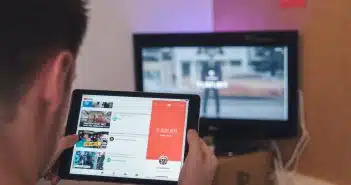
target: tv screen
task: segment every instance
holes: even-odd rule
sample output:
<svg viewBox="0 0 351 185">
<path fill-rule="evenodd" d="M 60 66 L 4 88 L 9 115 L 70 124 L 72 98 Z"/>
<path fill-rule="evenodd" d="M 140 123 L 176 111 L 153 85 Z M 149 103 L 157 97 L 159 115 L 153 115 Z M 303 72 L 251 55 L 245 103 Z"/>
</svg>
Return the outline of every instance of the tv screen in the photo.
<svg viewBox="0 0 351 185">
<path fill-rule="evenodd" d="M 202 97 L 201 113 L 201 117 L 208 118 L 231 119 L 260 120 L 269 120 L 286 121 L 288 118 L 288 102 L 287 79 L 288 47 L 284 46 L 177 46 L 173 47 L 142 47 L 142 78 L 143 90 L 149 92 L 160 92 L 198 94 Z"/>
<path fill-rule="evenodd" d="M 136 90 L 148 92 L 178 93 L 197 94 L 201 96 L 200 134 L 204 136 L 209 135 L 242 139 L 267 139 L 290 138 L 297 135 L 298 113 L 298 31 L 287 31 L 236 32 L 220 33 L 143 33 L 133 34 L 134 49 Z"/>
</svg>

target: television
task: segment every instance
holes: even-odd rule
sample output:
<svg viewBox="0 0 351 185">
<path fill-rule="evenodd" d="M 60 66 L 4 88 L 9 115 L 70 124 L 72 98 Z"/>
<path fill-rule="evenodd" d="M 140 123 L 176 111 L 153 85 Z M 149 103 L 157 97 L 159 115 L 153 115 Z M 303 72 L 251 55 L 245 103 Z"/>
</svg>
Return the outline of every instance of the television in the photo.
<svg viewBox="0 0 351 185">
<path fill-rule="evenodd" d="M 298 119 L 298 31 L 265 31 L 261 32 L 206 33 L 137 33 L 133 34 L 135 64 L 136 87 L 137 91 L 154 92 L 199 94 L 201 98 L 200 136 L 215 135 L 237 139 L 269 139 L 290 138 L 297 135 Z"/>
</svg>

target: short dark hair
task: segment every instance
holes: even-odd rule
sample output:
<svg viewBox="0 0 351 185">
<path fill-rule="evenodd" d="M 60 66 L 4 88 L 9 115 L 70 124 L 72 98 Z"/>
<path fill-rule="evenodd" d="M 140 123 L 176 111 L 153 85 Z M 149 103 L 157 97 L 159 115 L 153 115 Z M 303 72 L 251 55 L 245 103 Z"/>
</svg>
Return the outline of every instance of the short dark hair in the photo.
<svg viewBox="0 0 351 185">
<path fill-rule="evenodd" d="M 11 100 L 19 100 L 30 87 L 30 85 L 35 79 L 35 75 L 49 59 L 51 57 L 61 50 L 66 50 L 72 52 L 76 57 L 87 28 L 87 2 L 84 0 L 9 0 L 2 3 L 0 7 L 0 109 L 2 103 L 8 102 L 17 103 Z"/>
</svg>

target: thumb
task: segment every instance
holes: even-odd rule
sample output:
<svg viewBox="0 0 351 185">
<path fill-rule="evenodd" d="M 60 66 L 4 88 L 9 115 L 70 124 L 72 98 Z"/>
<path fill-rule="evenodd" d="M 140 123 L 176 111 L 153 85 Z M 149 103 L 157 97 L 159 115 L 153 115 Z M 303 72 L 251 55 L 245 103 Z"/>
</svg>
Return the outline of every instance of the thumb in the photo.
<svg viewBox="0 0 351 185">
<path fill-rule="evenodd" d="M 201 151 L 200 139 L 196 131 L 194 130 L 189 130 L 187 136 L 187 141 L 189 145 L 189 154 L 195 153 L 195 154 L 199 152 L 197 151 Z"/>
<path fill-rule="evenodd" d="M 59 142 L 58 147 L 56 152 L 59 153 L 61 153 L 63 150 L 73 147 L 74 145 L 78 140 L 78 136 L 74 134 L 75 135 L 72 135 L 66 136 L 60 139 Z"/>
<path fill-rule="evenodd" d="M 78 136 L 74 134 L 75 135 L 69 135 L 64 137 L 59 140 L 58 146 L 55 153 L 54 157 L 54 161 L 55 160 L 60 156 L 63 151 L 74 146 L 74 145 L 78 140 Z"/>
</svg>

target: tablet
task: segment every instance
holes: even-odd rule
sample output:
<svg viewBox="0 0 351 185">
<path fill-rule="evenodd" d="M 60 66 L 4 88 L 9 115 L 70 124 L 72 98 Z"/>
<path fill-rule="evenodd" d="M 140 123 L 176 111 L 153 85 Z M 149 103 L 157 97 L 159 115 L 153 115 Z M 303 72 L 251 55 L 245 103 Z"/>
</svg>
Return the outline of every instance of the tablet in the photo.
<svg viewBox="0 0 351 185">
<path fill-rule="evenodd" d="M 179 176 L 188 148 L 186 140 L 187 130 L 192 129 L 198 130 L 200 98 L 196 95 L 151 93 L 86 90 L 75 90 L 72 95 L 71 106 L 66 129 L 66 135 L 75 134 L 79 135 L 79 140 L 73 148 L 64 151 L 60 160 L 59 176 L 64 179 L 113 182 L 119 182 L 143 184 L 177 184 Z"/>
</svg>

